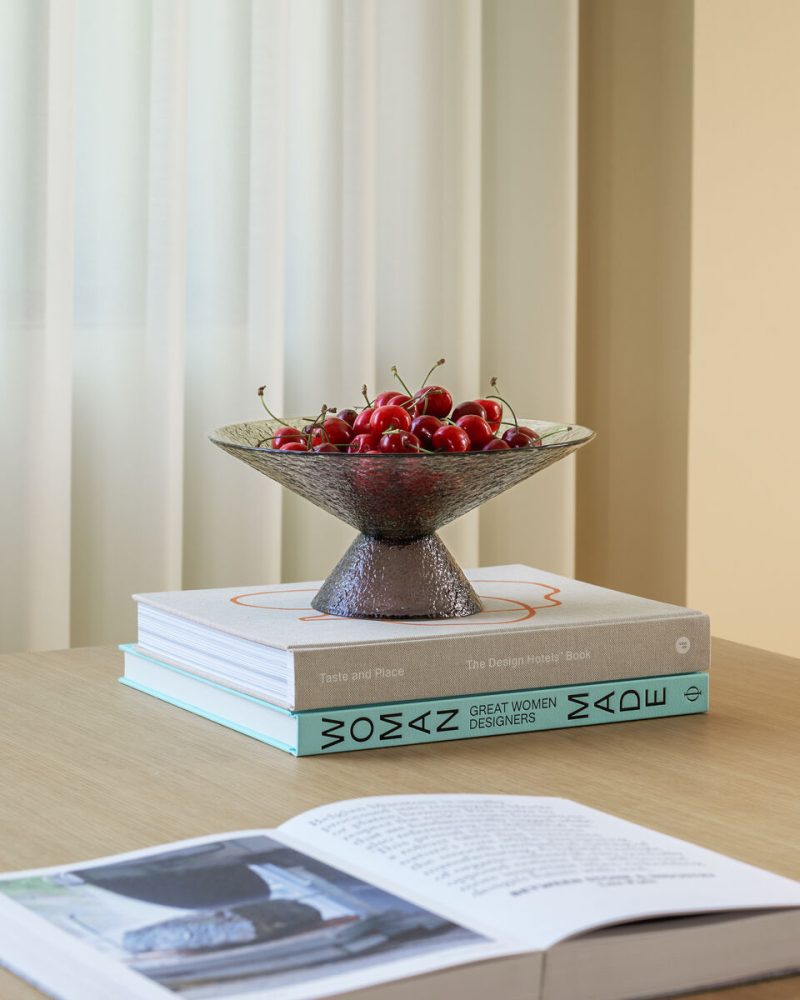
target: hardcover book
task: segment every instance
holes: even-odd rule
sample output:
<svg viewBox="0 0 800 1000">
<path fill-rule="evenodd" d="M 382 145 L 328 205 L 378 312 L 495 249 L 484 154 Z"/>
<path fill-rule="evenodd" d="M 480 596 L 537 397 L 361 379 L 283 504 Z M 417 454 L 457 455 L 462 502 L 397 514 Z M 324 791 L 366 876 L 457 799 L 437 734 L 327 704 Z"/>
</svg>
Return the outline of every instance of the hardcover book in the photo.
<svg viewBox="0 0 800 1000">
<path fill-rule="evenodd" d="M 334 996 L 366 1000 L 438 1000 L 449 995 L 471 1000 L 633 1000 L 793 972 L 800 968 L 800 884 L 565 799 L 483 795 L 408 795 L 357 799 L 320 806 L 273 828 L 208 836 L 117 856 L 0 876 L 0 962 L 59 1000 L 165 1000 L 169 997 L 292 1000 Z"/>
<path fill-rule="evenodd" d="M 494 735 L 528 732 L 702 713 L 708 709 L 708 672 L 699 672 L 435 699 L 294 712 L 230 688 L 226 688 L 201 675 L 145 655 L 134 646 L 122 646 L 126 661 L 123 684 L 298 756 L 388 747 Z"/>
<path fill-rule="evenodd" d="M 220 683 L 293 710 L 435 698 L 707 670 L 709 659 L 709 619 L 700 612 L 590 585 L 520 565 L 483 568 L 467 573 L 482 600 L 484 611 L 466 618 L 447 620 L 355 620 L 318 613 L 309 606 L 319 582 L 135 595 L 138 605 L 138 644 L 142 651 L 191 671 L 199 670 Z"/>
</svg>

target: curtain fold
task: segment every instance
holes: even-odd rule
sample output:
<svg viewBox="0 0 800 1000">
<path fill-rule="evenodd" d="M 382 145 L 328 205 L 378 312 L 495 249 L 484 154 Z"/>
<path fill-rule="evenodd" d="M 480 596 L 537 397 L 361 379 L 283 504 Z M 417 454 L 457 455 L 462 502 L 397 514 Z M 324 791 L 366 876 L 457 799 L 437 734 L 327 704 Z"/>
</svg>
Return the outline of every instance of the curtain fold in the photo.
<svg viewBox="0 0 800 1000">
<path fill-rule="evenodd" d="M 575 3 L 558 0 L 324 0 L 0 0 L 0 140 L 14 155 L 0 157 L 0 338 L 3 483 L 0 498 L 0 650 L 126 641 L 135 635 L 132 592 L 318 578 L 330 570 L 354 532 L 210 446 L 206 435 L 218 425 L 261 415 L 255 387 L 266 383 L 271 406 L 290 415 L 358 402 L 362 382 L 374 392 L 389 386 L 392 363 L 416 383 L 440 355 L 449 359 L 441 377 L 463 399 L 485 393 L 489 375 L 498 374 L 526 416 L 573 418 L 573 325 L 569 305 L 574 251 Z M 502 501 L 504 514 L 477 511 L 444 530 L 444 537 L 462 563 L 529 561 L 570 572 L 572 520 L 570 474 L 554 470 L 538 489 L 547 516 L 537 525 L 522 488 Z"/>
</svg>

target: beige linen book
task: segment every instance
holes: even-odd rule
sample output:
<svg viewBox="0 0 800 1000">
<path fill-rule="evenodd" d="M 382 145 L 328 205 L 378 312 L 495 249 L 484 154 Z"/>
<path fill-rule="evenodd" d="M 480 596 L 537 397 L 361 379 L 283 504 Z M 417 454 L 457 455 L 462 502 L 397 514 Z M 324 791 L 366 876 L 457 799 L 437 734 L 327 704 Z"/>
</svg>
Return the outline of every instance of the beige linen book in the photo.
<svg viewBox="0 0 800 1000">
<path fill-rule="evenodd" d="M 320 584 L 315 582 L 134 595 L 139 607 L 139 646 L 143 651 L 223 684 L 297 711 L 321 708 L 504 691 L 708 670 L 709 657 L 709 618 L 700 612 L 602 588 L 519 564 L 476 569 L 467 573 L 483 602 L 483 612 L 466 618 L 447 620 L 360 620 L 335 617 L 314 611 L 310 603 Z"/>
</svg>

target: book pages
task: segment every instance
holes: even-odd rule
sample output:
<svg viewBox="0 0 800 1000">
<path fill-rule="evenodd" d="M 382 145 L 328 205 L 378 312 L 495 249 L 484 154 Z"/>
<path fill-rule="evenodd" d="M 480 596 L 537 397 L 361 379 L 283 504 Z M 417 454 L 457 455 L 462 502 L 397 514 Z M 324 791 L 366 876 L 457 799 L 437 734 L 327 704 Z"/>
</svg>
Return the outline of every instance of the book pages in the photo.
<svg viewBox="0 0 800 1000">
<path fill-rule="evenodd" d="M 421 795 L 365 798 L 327 805 L 293 818 L 278 828 L 311 850 L 326 850 L 357 859 L 360 872 L 404 886 L 410 897 L 435 904 L 465 923 L 532 950 L 544 949 L 568 937 L 602 926 L 662 916 L 732 910 L 800 906 L 800 884 L 565 799 L 482 795 Z"/>
</svg>

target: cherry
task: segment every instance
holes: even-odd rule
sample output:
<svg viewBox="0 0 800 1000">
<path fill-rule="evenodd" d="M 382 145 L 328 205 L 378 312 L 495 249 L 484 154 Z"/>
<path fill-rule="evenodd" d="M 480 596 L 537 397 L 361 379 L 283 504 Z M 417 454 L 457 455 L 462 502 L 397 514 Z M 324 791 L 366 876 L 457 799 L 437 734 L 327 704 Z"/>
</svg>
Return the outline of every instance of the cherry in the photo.
<svg viewBox="0 0 800 1000">
<path fill-rule="evenodd" d="M 312 450 L 317 453 L 339 453 L 339 448 L 328 442 L 323 442 L 313 446 Z"/>
<path fill-rule="evenodd" d="M 377 407 L 372 415 L 370 422 L 370 430 L 377 433 L 384 433 L 389 430 L 394 429 L 409 431 L 411 426 L 411 416 L 402 406 L 388 404 Z"/>
<path fill-rule="evenodd" d="M 409 431 L 401 431 L 399 432 L 387 433 L 382 436 L 380 440 L 380 452 L 385 453 L 417 453 L 421 451 L 421 443 L 418 437 L 413 433 Z"/>
<path fill-rule="evenodd" d="M 519 435 L 527 438 L 530 442 L 530 446 L 538 447 L 541 443 L 541 438 L 539 434 L 531 428 L 522 425 L 518 425 L 507 429 L 501 437 L 510 443 L 514 447 L 526 446 L 512 443 L 512 439 Z"/>
<path fill-rule="evenodd" d="M 307 452 L 308 448 L 305 441 L 290 440 L 280 446 L 278 450 L 287 451 L 294 451 Z"/>
<path fill-rule="evenodd" d="M 470 450 L 470 439 L 466 432 L 461 428 L 455 425 L 444 425 L 433 434 L 432 441 L 434 447 L 437 451 L 454 452 L 466 452 Z"/>
<path fill-rule="evenodd" d="M 453 404 L 452 395 L 443 386 L 431 385 L 418 390 L 414 395 L 416 402 L 414 409 L 415 415 L 429 415 L 439 418 L 447 416 L 452 408 Z"/>
<path fill-rule="evenodd" d="M 405 406 L 412 401 L 409 395 L 402 393 L 395 393 L 387 402 L 392 405 L 398 405 Z"/>
<path fill-rule="evenodd" d="M 338 410 L 337 416 L 342 420 L 343 420 L 352 427 L 359 414 L 355 409 L 349 408 Z"/>
<path fill-rule="evenodd" d="M 429 414 L 415 417 L 412 421 L 411 426 L 411 432 L 416 435 L 424 447 L 433 450 L 432 437 L 435 432 L 444 425 L 438 417 Z"/>
<path fill-rule="evenodd" d="M 375 408 L 386 405 L 391 401 L 393 397 L 399 394 L 397 390 L 393 389 L 381 393 L 373 399 L 372 406 Z"/>
<path fill-rule="evenodd" d="M 321 425 L 317 425 L 312 432 L 311 440 L 312 446 L 324 443 L 330 443 L 336 445 L 348 445 L 353 436 L 353 428 L 345 421 L 338 417 L 327 417 Z"/>
<path fill-rule="evenodd" d="M 367 453 L 378 448 L 381 435 L 371 432 L 356 435 L 350 442 L 347 449 L 349 453 Z"/>
<path fill-rule="evenodd" d="M 473 400 L 460 403 L 453 411 L 451 417 L 453 421 L 457 422 L 460 417 L 467 415 L 477 415 L 485 420 L 487 415 L 485 409 L 478 402 Z"/>
<path fill-rule="evenodd" d="M 374 407 L 367 407 L 358 414 L 353 424 L 353 431 L 357 434 L 369 432 L 371 418 L 374 411 Z"/>
<path fill-rule="evenodd" d="M 534 446 L 534 440 L 522 431 L 522 428 L 512 427 L 505 431 L 502 438 L 511 448 L 528 448 Z"/>
<path fill-rule="evenodd" d="M 285 445 L 290 442 L 302 443 L 305 451 L 306 438 L 304 434 L 296 428 L 283 425 L 277 429 L 272 438 L 271 446 L 273 449 L 280 450 Z"/>
<path fill-rule="evenodd" d="M 493 434 L 497 433 L 501 425 L 503 410 L 502 405 L 499 401 L 492 399 L 479 399 L 475 401 L 486 410 L 486 418 L 492 430 Z"/>
<path fill-rule="evenodd" d="M 499 438 L 493 437 L 487 444 L 483 446 L 482 450 L 485 451 L 510 450 L 511 448 L 510 444 L 506 441 Z"/>
<path fill-rule="evenodd" d="M 470 440 L 472 449 L 475 450 L 481 450 L 493 437 L 493 433 L 489 424 L 484 418 L 474 414 L 467 414 L 456 419 L 456 424 L 466 432 Z"/>
<path fill-rule="evenodd" d="M 445 364 L 445 358 L 440 358 L 434 364 L 426 375 L 421 387 L 414 395 L 416 402 L 414 409 L 415 416 L 430 415 L 440 418 L 446 417 L 452 408 L 453 400 L 448 390 L 438 385 L 428 385 L 428 381 L 436 369 Z"/>
</svg>

